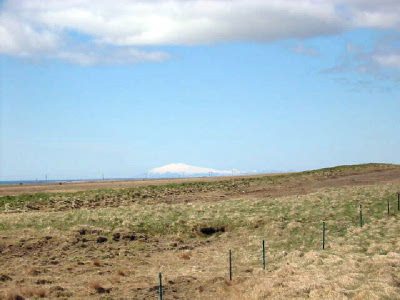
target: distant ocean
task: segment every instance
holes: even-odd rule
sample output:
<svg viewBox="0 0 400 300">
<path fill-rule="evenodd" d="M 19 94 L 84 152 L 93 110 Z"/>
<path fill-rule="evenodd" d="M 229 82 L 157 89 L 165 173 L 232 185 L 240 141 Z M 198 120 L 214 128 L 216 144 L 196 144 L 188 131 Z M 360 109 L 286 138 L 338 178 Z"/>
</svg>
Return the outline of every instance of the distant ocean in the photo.
<svg viewBox="0 0 400 300">
<path fill-rule="evenodd" d="M 61 183 L 72 182 L 79 182 L 86 181 L 84 182 L 91 181 L 89 182 L 98 181 L 121 180 L 143 180 L 143 178 L 108 178 L 102 179 L 96 178 L 98 179 L 75 179 L 55 180 L 20 180 L 0 181 L 0 185 L 20 185 L 39 184 L 54 183 L 58 183 L 63 182 Z M 157 178 L 147 178 L 150 179 L 159 179 Z"/>
<path fill-rule="evenodd" d="M 41 180 L 22 180 L 18 181 L 12 180 L 14 181 L 0 181 L 0 185 L 8 185 L 33 184 L 39 184 L 50 183 L 67 182 L 71 182 L 82 181 L 84 180 L 47 180 L 49 181 Z M 99 181 L 98 179 L 95 181 Z M 89 180 L 92 181 L 94 180 Z"/>
<path fill-rule="evenodd" d="M 58 183 L 63 182 L 61 183 L 72 182 L 79 182 L 86 181 L 84 182 L 91 181 L 89 182 L 98 181 L 119 180 L 138 180 L 140 179 L 138 178 L 112 178 L 100 179 L 96 178 L 98 179 L 68 179 L 62 180 L 64 179 L 58 180 L 23 180 L 17 181 L 19 180 L 5 181 L 0 181 L 0 185 L 18 185 L 23 184 L 21 185 L 30 184 L 39 184 L 54 183 Z M 140 178 L 141 181 L 143 179 L 141 178 Z"/>
</svg>

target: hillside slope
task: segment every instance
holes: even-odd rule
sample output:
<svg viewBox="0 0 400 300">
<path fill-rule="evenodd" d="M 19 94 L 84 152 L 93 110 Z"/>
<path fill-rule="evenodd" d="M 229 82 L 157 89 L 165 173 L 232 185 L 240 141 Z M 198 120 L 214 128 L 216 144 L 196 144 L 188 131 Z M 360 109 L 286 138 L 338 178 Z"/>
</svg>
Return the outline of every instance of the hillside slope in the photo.
<svg viewBox="0 0 400 300">
<path fill-rule="evenodd" d="M 400 239 L 400 217 L 397 194 L 400 190 L 399 166 L 389 165 L 361 165 L 340 167 L 306 172 L 254 178 L 232 178 L 226 180 L 138 187 L 132 189 L 88 191 L 84 192 L 24 195 L 1 197 L 0 228 L 0 299 L 44 298 L 83 299 L 157 299 L 158 272 L 163 272 L 165 299 L 400 299 Z M 233 280 L 229 281 L 228 262 L 228 250 L 232 250 Z M 266 258 L 266 269 L 262 270 L 261 241 L 265 240 Z M 326 224 L 325 249 L 322 249 L 322 221 Z M 362 205 L 362 228 L 360 222 L 360 205 Z"/>
</svg>

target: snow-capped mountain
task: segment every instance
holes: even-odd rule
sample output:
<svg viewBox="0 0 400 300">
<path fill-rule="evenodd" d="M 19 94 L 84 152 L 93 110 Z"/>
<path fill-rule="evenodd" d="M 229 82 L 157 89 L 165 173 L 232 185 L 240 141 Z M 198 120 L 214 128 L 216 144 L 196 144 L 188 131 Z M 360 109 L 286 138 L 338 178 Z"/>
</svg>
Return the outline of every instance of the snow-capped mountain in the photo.
<svg viewBox="0 0 400 300">
<path fill-rule="evenodd" d="M 183 163 L 172 163 L 158 168 L 151 169 L 148 173 L 158 174 L 188 174 L 186 175 L 195 174 L 208 174 L 212 173 L 217 174 L 227 174 L 238 173 L 238 171 L 236 170 L 217 170 L 212 168 L 208 168 L 188 165 Z"/>
</svg>

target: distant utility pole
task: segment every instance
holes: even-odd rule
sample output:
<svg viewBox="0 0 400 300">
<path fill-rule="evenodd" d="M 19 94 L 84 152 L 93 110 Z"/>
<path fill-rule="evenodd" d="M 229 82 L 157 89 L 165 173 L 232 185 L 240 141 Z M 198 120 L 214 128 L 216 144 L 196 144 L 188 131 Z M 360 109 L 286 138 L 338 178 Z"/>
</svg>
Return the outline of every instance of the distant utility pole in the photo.
<svg viewBox="0 0 400 300">
<path fill-rule="evenodd" d="M 212 173 L 214 172 L 209 172 L 209 177 L 212 177 Z"/>
<path fill-rule="evenodd" d="M 104 173 L 102 173 L 102 179 L 104 182 Z"/>
<path fill-rule="evenodd" d="M 46 173 L 45 178 L 46 183 L 48 180 L 48 175 Z"/>
</svg>

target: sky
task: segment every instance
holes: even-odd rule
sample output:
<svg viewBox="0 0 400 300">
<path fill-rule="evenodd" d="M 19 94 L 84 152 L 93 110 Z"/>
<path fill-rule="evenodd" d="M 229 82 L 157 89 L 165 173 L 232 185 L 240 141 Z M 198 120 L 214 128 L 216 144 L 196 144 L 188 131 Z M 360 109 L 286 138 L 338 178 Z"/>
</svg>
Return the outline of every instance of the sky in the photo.
<svg viewBox="0 0 400 300">
<path fill-rule="evenodd" d="M 339 165 L 373 162 L 400 163 L 400 0 L 203 0 L 96 0 L 6 0 L 0 2 L 0 180 L 56 179 L 83 178 L 107 178 L 140 177 L 149 170 L 173 163 L 181 163 L 220 170 L 239 170 L 243 172 L 306 170 Z"/>
</svg>

